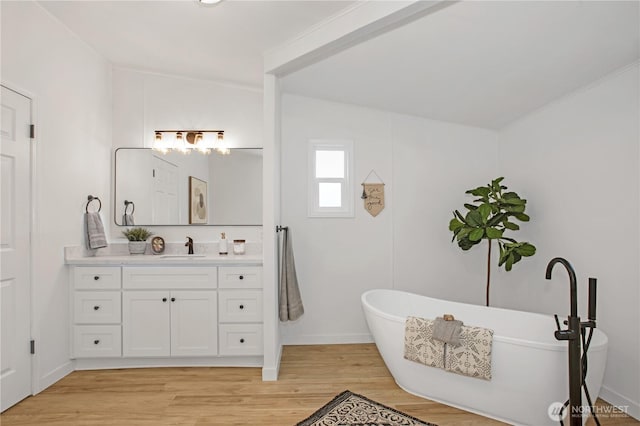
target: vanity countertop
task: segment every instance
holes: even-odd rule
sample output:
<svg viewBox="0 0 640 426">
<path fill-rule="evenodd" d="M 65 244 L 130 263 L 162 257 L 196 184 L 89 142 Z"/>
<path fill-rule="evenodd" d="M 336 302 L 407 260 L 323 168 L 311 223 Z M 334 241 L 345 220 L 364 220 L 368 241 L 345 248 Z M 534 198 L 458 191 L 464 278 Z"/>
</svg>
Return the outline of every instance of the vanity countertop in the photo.
<svg viewBox="0 0 640 426">
<path fill-rule="evenodd" d="M 149 254 L 139 254 L 133 255 L 126 253 L 121 250 L 110 250 L 105 253 L 99 251 L 92 256 L 81 250 L 74 247 L 67 247 L 65 250 L 65 264 L 78 266 L 87 265 L 100 266 L 135 265 L 153 265 L 157 266 L 168 265 L 174 266 L 181 265 L 231 266 L 236 265 L 262 265 L 263 259 L 261 253 L 248 253 L 240 255 L 235 255 L 231 253 L 227 255 L 222 255 L 208 251 L 199 254 L 196 249 L 196 254 L 190 255 L 185 253 Z"/>
</svg>

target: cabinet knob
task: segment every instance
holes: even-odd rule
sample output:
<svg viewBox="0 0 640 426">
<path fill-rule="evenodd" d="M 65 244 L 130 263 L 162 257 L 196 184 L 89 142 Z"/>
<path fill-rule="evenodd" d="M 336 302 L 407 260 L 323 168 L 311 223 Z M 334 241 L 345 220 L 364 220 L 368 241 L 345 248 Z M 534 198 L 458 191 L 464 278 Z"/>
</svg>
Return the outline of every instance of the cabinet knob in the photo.
<svg viewBox="0 0 640 426">
<path fill-rule="evenodd" d="M 94 280 L 96 281 L 100 279 L 100 276 L 96 276 L 98 275 L 94 276 Z"/>
<path fill-rule="evenodd" d="M 97 305 L 92 308 L 96 311 L 100 309 L 100 306 Z"/>
<path fill-rule="evenodd" d="M 171 302 L 175 302 L 176 300 L 175 296 L 174 298 L 173 296 L 171 299 Z"/>
<path fill-rule="evenodd" d="M 167 298 L 166 297 L 162 299 L 163 302 L 167 302 Z"/>
<path fill-rule="evenodd" d="M 244 278 L 243 274 L 242 276 L 241 274 L 239 277 L 240 280 L 243 280 Z"/>
<path fill-rule="evenodd" d="M 242 337 L 240 340 L 240 343 L 244 343 L 245 341 L 244 337 L 243 339 Z"/>
<path fill-rule="evenodd" d="M 242 309 L 240 310 L 244 309 L 244 305 L 240 304 L 242 305 L 239 305 L 239 309 Z"/>
<path fill-rule="evenodd" d="M 101 342 L 99 341 L 101 340 L 97 339 L 93 341 L 94 345 L 97 345 Z"/>
</svg>

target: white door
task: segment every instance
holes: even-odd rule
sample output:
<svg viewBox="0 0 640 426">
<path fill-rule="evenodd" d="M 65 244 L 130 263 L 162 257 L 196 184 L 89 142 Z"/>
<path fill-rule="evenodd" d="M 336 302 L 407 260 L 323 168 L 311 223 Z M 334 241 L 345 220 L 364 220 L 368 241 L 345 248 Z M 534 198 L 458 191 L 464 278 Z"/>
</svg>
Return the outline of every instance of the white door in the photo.
<svg viewBox="0 0 640 426">
<path fill-rule="evenodd" d="M 137 357 L 170 356 L 170 310 L 169 291 L 124 291 L 123 296 L 123 356 L 128 357 Z"/>
<path fill-rule="evenodd" d="M 217 354 L 217 295 L 215 291 L 171 291 L 171 356 L 205 356 Z"/>
<path fill-rule="evenodd" d="M 30 165 L 30 146 L 31 100 L 3 86 L 1 93 L 1 141 L 0 158 L 1 190 L 0 213 L 1 218 L 0 239 L 1 270 L 0 277 L 0 412 L 5 410 L 31 394 L 30 314 L 30 218 L 31 214 Z"/>
<path fill-rule="evenodd" d="M 153 205 L 153 224 L 159 224 L 163 225 L 180 223 L 179 218 L 178 191 L 179 167 L 172 163 L 156 156 L 153 156 L 153 190 L 154 194 Z"/>
</svg>

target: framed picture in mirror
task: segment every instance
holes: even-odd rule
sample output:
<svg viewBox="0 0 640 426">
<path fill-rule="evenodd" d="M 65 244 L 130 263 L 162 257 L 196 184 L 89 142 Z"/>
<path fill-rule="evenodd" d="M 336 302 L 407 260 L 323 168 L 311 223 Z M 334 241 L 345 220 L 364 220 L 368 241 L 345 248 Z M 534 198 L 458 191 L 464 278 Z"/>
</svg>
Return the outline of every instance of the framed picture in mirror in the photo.
<svg viewBox="0 0 640 426">
<path fill-rule="evenodd" d="M 189 175 L 189 224 L 208 224 L 208 217 L 207 182 Z"/>
</svg>

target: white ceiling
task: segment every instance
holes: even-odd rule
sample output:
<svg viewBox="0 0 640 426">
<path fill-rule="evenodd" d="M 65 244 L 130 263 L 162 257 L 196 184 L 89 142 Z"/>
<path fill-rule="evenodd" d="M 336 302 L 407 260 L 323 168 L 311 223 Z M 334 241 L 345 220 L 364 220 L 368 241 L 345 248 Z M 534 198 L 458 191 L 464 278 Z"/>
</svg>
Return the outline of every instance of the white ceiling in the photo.
<svg viewBox="0 0 640 426">
<path fill-rule="evenodd" d="M 497 130 L 546 104 L 637 60 L 640 55 L 639 1 L 467 1 L 455 3 L 401 27 L 343 51 L 283 78 L 283 89 L 287 92 Z M 106 58 L 116 65 L 195 78 L 227 81 L 261 88 L 263 79 L 263 53 L 288 41 L 328 18 L 353 5 L 354 1 L 253 1 L 227 0 L 212 7 L 199 4 L 196 0 L 173 1 L 39 1 L 41 5 Z"/>
<path fill-rule="evenodd" d="M 103 56 L 116 65 L 157 72 L 213 80 L 222 80 L 262 88 L 263 78 L 263 53 L 267 50 L 278 46 L 345 8 L 352 5 L 355 1 L 263 1 L 227 0 L 213 6 L 202 5 L 197 0 L 157 1 L 51 1 L 45 0 L 38 3 Z"/>
<path fill-rule="evenodd" d="M 454 4 L 411 23 L 344 51 L 283 78 L 283 89 L 288 92 L 491 129 L 498 129 L 550 102 L 637 60 L 640 52 L 639 5 L 637 1 L 618 2 L 570 1 L 514 1 L 508 2 L 469 1 Z"/>
</svg>

